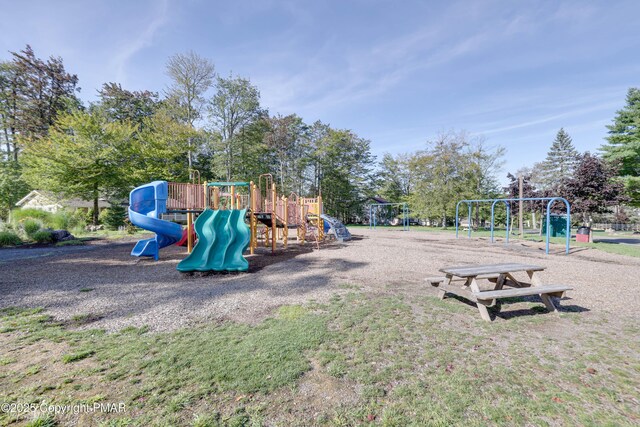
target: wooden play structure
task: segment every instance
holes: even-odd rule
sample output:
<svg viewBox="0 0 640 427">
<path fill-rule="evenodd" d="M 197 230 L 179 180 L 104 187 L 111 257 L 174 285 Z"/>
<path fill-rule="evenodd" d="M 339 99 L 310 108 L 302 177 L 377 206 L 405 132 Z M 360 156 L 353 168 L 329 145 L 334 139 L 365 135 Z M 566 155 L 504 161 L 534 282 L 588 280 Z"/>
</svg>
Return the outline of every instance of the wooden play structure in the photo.
<svg viewBox="0 0 640 427">
<path fill-rule="evenodd" d="M 283 247 L 287 247 L 290 229 L 295 229 L 298 242 L 313 241 L 318 245 L 324 238 L 324 231 L 322 197 L 309 198 L 301 197 L 294 193 L 279 196 L 271 174 L 264 174 L 259 177 L 257 184 L 252 182 L 172 183 L 168 183 L 167 213 L 187 213 L 187 230 L 191 230 L 195 215 L 199 215 L 207 208 L 213 210 L 239 210 L 246 209 L 246 217 L 250 230 L 250 254 L 254 253 L 260 242 L 266 247 L 270 247 L 274 253 L 279 239 L 282 243 Z M 188 253 L 192 251 L 194 238 L 193 233 L 186 233 Z"/>
</svg>

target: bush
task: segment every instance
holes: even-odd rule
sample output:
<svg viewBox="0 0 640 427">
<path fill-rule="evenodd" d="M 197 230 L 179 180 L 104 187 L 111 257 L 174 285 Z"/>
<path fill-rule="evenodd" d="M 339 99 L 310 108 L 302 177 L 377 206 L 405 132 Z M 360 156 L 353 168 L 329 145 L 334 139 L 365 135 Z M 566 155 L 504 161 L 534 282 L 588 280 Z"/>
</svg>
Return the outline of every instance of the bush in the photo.
<svg viewBox="0 0 640 427">
<path fill-rule="evenodd" d="M 52 243 L 53 241 L 53 237 L 52 232 L 44 230 L 40 230 L 42 231 L 38 231 L 33 235 L 32 239 L 38 243 Z"/>
<path fill-rule="evenodd" d="M 126 217 L 124 222 L 125 224 L 125 229 L 128 234 L 134 234 L 139 230 L 136 226 L 132 224 L 128 217 Z"/>
<path fill-rule="evenodd" d="M 37 233 L 42 227 L 40 223 L 34 219 L 31 218 L 27 218 L 23 220 L 22 224 L 22 228 L 24 232 L 28 238 L 33 239 L 36 232 Z"/>
<path fill-rule="evenodd" d="M 101 212 L 99 218 L 101 223 L 105 225 L 107 229 L 114 230 L 118 230 L 118 228 L 125 225 L 125 217 L 127 212 L 124 207 L 118 205 L 114 205 L 110 208 L 106 209 Z"/>
<path fill-rule="evenodd" d="M 13 232 L 7 231 L 3 231 L 1 232 L 0 233 L 0 246 L 14 246 L 19 245 L 23 242 L 22 241 L 18 235 Z"/>
<path fill-rule="evenodd" d="M 11 217 L 13 222 L 17 223 L 27 218 L 37 219 L 44 223 L 47 223 L 52 215 L 52 213 L 45 211 L 37 209 L 16 209 L 11 212 Z"/>
<path fill-rule="evenodd" d="M 50 219 L 44 224 L 53 229 L 63 229 L 65 230 L 69 228 L 70 220 L 71 215 L 66 211 L 60 211 L 51 215 Z"/>
<path fill-rule="evenodd" d="M 72 229 L 78 229 L 83 230 L 87 224 L 87 216 L 86 212 L 80 209 L 76 209 L 71 215 L 70 213 L 68 227 Z"/>
<path fill-rule="evenodd" d="M 98 215 L 98 224 L 93 224 L 93 216 L 94 210 L 91 208 L 87 210 L 86 215 L 86 222 L 87 224 L 98 225 L 100 224 L 100 215 Z"/>
</svg>

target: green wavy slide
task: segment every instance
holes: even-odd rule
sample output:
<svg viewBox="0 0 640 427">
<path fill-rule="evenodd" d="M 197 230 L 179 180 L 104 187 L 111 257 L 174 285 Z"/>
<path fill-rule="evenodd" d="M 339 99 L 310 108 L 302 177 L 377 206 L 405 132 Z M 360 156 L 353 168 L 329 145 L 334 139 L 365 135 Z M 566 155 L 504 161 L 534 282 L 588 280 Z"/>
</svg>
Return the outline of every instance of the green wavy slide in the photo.
<svg viewBox="0 0 640 427">
<path fill-rule="evenodd" d="M 250 233 L 249 228 L 245 223 L 246 209 L 240 210 L 217 210 L 205 209 L 195 222 L 194 226 L 198 239 L 192 252 L 178 264 L 177 270 L 182 272 L 201 271 L 247 271 L 249 265 L 243 254 L 250 242 Z"/>
</svg>

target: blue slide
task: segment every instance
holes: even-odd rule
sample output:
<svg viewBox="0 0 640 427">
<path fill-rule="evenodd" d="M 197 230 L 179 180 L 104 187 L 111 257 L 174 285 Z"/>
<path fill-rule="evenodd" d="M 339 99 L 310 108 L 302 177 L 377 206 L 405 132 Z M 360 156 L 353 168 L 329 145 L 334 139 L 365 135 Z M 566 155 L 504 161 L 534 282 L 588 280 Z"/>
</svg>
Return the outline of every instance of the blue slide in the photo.
<svg viewBox="0 0 640 427">
<path fill-rule="evenodd" d="M 182 227 L 178 224 L 168 221 L 159 218 L 162 213 L 166 212 L 166 202 L 168 195 L 168 183 L 165 181 L 155 181 L 136 188 L 130 192 L 129 219 L 133 225 L 157 233 L 154 238 L 141 240 L 137 243 L 131 252 L 131 256 L 148 256 L 158 260 L 159 256 L 159 249 L 173 244 L 179 241 L 182 237 Z"/>
</svg>

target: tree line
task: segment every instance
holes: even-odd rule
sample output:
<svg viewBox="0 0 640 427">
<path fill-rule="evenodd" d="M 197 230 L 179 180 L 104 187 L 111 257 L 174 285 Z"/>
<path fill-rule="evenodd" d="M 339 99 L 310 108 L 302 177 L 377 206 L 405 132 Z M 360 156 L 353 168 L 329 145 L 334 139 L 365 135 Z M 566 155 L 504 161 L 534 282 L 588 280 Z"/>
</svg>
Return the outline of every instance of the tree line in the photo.
<svg viewBox="0 0 640 427">
<path fill-rule="evenodd" d="M 171 82 L 162 95 L 152 91 L 131 91 L 114 82 L 103 83 L 96 101 L 84 106 L 79 97 L 78 77 L 66 71 L 62 58 L 39 59 L 28 45 L 23 51 L 11 53 L 11 59 L 0 63 L 0 130 L 2 134 L 2 159 L 0 163 L 0 214 L 4 215 L 31 189 L 46 189 L 66 197 L 77 197 L 97 203 L 101 197 L 118 202 L 135 186 L 156 179 L 185 182 L 197 176 L 208 181 L 255 181 L 260 174 L 272 173 L 281 193 L 295 192 L 303 197 L 322 193 L 328 211 L 345 218 L 359 208 L 359 203 L 373 192 L 375 158 L 370 151 L 370 142 L 348 129 L 337 129 L 320 121 L 309 124 L 297 115 L 271 114 L 261 103 L 259 90 L 249 79 L 233 75 L 223 76 L 217 74 L 213 63 L 193 52 L 176 54 L 167 61 L 166 72 Z M 93 210 L 96 222 L 98 208 Z"/>
<path fill-rule="evenodd" d="M 451 224 L 457 200 L 516 196 L 517 176 L 524 177 L 526 197 L 553 195 L 565 196 L 586 221 L 590 215 L 621 204 L 640 205 L 640 89 L 629 88 L 626 105 L 616 113 L 600 155 L 577 152 L 564 129 L 560 129 L 544 161 L 508 175 L 511 183 L 503 189 L 498 178 L 504 164 L 504 147 L 490 147 L 483 138 L 460 131 L 445 132 L 428 141 L 424 149 L 404 154 L 385 154 L 379 162 L 371 153 L 370 141 L 347 129 L 337 129 L 319 120 L 309 124 L 295 114 L 272 114 L 261 102 L 259 89 L 246 77 L 218 74 L 213 63 L 193 52 L 180 53 L 168 58 L 165 71 L 171 82 L 162 92 L 128 90 L 115 82 L 104 83 L 97 93 L 97 100 L 86 105 L 79 99 L 79 78 L 66 70 L 62 58 L 39 59 L 29 45 L 0 64 L 0 216 L 4 216 L 31 189 L 46 189 L 67 197 L 76 197 L 97 202 L 101 196 L 118 203 L 135 186 L 156 179 L 185 182 L 197 176 L 208 181 L 256 180 L 259 175 L 271 172 L 282 194 L 296 193 L 302 196 L 323 195 L 326 211 L 348 222 L 365 218 L 367 199 L 377 195 L 391 202 L 408 202 L 413 217 L 430 219 L 432 224 Z"/>
<path fill-rule="evenodd" d="M 523 178 L 523 197 L 565 197 L 571 204 L 571 209 L 583 223 L 590 223 L 593 215 L 609 213 L 613 208 L 616 221 L 624 222 L 629 219 L 624 206 L 640 207 L 640 89 L 629 88 L 625 106 L 616 113 L 611 125 L 607 125 L 608 135 L 598 154 L 577 152 L 569 134 L 561 127 L 551 145 L 545 160 L 506 175 L 510 183 L 505 187 L 500 187 L 497 177 L 503 167 L 503 147 L 489 147 L 481 137 L 472 137 L 464 132 L 446 132 L 428 142 L 425 150 L 395 155 L 385 154 L 381 162 L 379 194 L 390 202 L 408 202 L 414 217 L 428 219 L 430 223 L 445 226 L 453 224 L 457 202 L 464 199 L 519 198 L 519 178 Z M 480 217 L 487 217 L 489 205 L 479 203 L 475 208 L 475 222 L 480 224 Z M 546 204 L 527 202 L 528 213 L 538 212 L 540 221 Z M 512 207 L 512 222 L 518 214 L 518 207 L 516 203 Z"/>
</svg>

